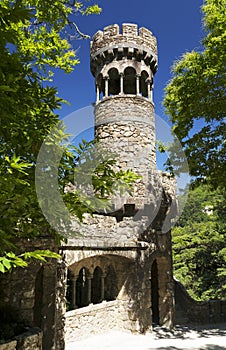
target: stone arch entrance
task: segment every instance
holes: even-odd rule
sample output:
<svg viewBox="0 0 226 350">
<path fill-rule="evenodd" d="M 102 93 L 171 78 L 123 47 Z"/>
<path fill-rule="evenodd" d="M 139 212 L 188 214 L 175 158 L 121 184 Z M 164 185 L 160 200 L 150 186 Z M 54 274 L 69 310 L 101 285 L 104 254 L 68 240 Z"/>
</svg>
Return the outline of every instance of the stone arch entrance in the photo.
<svg viewBox="0 0 226 350">
<path fill-rule="evenodd" d="M 78 309 L 89 305 L 90 304 L 97 304 L 103 301 L 109 302 L 118 299 L 124 291 L 123 287 L 128 276 L 133 262 L 131 259 L 117 255 L 109 254 L 103 255 L 96 255 L 89 257 L 83 259 L 70 265 L 68 268 L 67 283 L 67 291 L 66 295 L 68 310 Z M 128 266 L 128 270 L 125 270 L 124 266 Z"/>
<path fill-rule="evenodd" d="M 152 324 L 155 325 L 159 325 L 159 287 L 158 272 L 158 268 L 156 258 L 152 264 L 151 271 L 151 299 L 152 317 Z"/>
</svg>

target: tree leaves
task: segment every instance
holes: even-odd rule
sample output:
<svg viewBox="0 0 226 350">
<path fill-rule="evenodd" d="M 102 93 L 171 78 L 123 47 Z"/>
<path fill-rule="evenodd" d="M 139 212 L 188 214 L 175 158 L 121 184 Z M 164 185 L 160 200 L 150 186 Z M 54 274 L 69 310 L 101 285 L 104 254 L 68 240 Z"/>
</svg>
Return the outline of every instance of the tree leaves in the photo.
<svg viewBox="0 0 226 350">
<path fill-rule="evenodd" d="M 125 183 L 129 186 L 136 177 L 132 172 L 117 172 L 114 168 L 115 162 L 109 156 L 100 158 L 99 163 L 94 166 L 89 144 L 84 141 L 77 150 L 66 146 L 65 141 L 68 136 L 60 125 L 58 116 L 55 111 L 65 102 L 57 96 L 57 88 L 48 85 L 48 80 L 53 79 L 55 67 L 61 69 L 68 74 L 79 62 L 71 43 L 71 39 L 85 38 L 74 21 L 74 14 L 86 15 L 100 13 L 100 8 L 96 5 L 89 1 L 79 2 L 64 0 L 51 1 L 47 0 L 1 0 L 0 5 L 0 105 L 1 109 L 0 120 L 0 186 L 1 190 L 0 199 L 1 214 L 0 227 L 0 271 L 4 272 L 16 266 L 26 267 L 29 260 L 35 258 L 44 262 L 47 257 L 59 257 L 46 251 L 26 252 L 18 256 L 11 252 L 16 250 L 12 242 L 22 237 L 51 236 L 61 238 L 43 215 L 37 196 L 35 182 L 35 172 L 40 149 L 49 134 L 53 135 L 46 141 L 47 152 L 54 151 L 50 163 L 42 169 L 45 174 L 51 176 L 52 170 L 57 168 L 54 162 L 59 154 L 61 159 L 56 174 L 56 191 L 60 193 L 66 204 L 70 214 L 76 215 L 81 221 L 85 212 L 91 213 L 97 209 L 107 207 L 108 196 Z M 72 192 L 64 193 L 65 186 L 72 182 L 82 161 L 86 163 L 94 190 L 94 194 L 92 198 L 75 188 Z M 54 202 L 49 194 L 48 181 L 42 185 L 46 190 L 41 201 L 45 201 L 59 224 L 62 212 L 62 208 Z M 55 127 L 55 135 L 50 133 Z"/>
<path fill-rule="evenodd" d="M 226 110 L 226 68 L 225 59 L 226 37 L 226 1 L 206 0 L 202 8 L 204 15 L 203 21 L 206 31 L 206 35 L 202 43 L 205 49 L 198 51 L 194 51 L 184 54 L 180 60 L 175 63 L 172 69 L 173 78 L 167 86 L 165 90 L 164 104 L 167 112 L 173 124 L 173 130 L 183 145 L 188 161 L 191 174 L 199 179 L 207 179 L 215 188 L 219 186 L 225 189 L 225 182 L 222 174 L 226 173 L 226 151 L 224 142 L 226 135 L 225 110 Z M 201 125 L 207 126 L 202 129 Z"/>
<path fill-rule="evenodd" d="M 198 300 L 203 300 L 224 298 L 226 286 L 226 228 L 225 217 L 220 214 L 225 211 L 225 201 L 220 191 L 211 191 L 205 184 L 197 188 L 190 190 L 187 203 L 183 212 L 172 231 L 173 251 L 173 258 L 174 274 L 185 286 L 191 296 Z"/>
<path fill-rule="evenodd" d="M 43 262 L 47 262 L 46 258 L 50 258 L 59 259 L 62 257 L 60 255 L 54 252 L 47 250 L 37 250 L 29 252 L 28 252 L 18 255 L 12 252 L 6 252 L 4 256 L 0 256 L 0 272 L 4 273 L 10 270 L 15 267 L 19 267 L 23 268 L 28 266 L 29 261 L 33 259 L 39 260 Z"/>
</svg>

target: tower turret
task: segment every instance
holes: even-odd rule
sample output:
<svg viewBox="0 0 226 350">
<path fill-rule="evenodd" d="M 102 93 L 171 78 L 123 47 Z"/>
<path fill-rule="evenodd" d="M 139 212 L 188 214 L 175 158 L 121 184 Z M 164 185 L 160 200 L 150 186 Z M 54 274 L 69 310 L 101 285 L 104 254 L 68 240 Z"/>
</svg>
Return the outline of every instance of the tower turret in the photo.
<svg viewBox="0 0 226 350">
<path fill-rule="evenodd" d="M 148 202 L 144 199 L 148 197 L 147 190 L 150 175 L 150 171 L 155 171 L 156 167 L 155 129 L 154 108 L 152 93 L 153 89 L 153 77 L 157 69 L 157 46 L 156 39 L 150 31 L 145 28 L 140 28 L 135 24 L 122 24 L 122 29 L 116 24 L 104 28 L 104 31 L 98 31 L 93 37 L 91 44 L 91 71 L 95 78 L 96 90 L 95 121 L 95 136 L 99 139 L 102 146 L 117 154 L 119 167 L 124 170 L 129 168 L 142 176 L 142 179 L 135 189 L 133 197 L 127 200 L 130 203 L 135 203 L 137 208 L 141 208 Z"/>
</svg>

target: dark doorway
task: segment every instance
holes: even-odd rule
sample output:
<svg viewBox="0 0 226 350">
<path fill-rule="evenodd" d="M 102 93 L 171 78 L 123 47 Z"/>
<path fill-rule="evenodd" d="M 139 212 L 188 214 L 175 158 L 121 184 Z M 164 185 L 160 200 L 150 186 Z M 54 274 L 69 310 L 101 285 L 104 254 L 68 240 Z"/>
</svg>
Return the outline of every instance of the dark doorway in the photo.
<svg viewBox="0 0 226 350">
<path fill-rule="evenodd" d="M 151 294 L 152 312 L 152 321 L 153 325 L 159 325 L 159 295 L 158 276 L 158 269 L 156 260 L 154 260 L 151 270 Z"/>
<path fill-rule="evenodd" d="M 106 274 L 104 286 L 105 286 L 104 297 L 106 301 L 111 301 L 116 299 L 118 293 L 117 284 L 117 279 L 115 271 L 112 265 L 109 265 L 106 270 Z"/>
<path fill-rule="evenodd" d="M 84 267 L 80 270 L 78 278 L 76 282 L 76 304 L 78 308 L 88 306 L 89 303 L 88 298 L 88 272 L 86 268 Z"/>
<path fill-rule="evenodd" d="M 96 304 L 101 302 L 101 281 L 102 271 L 100 267 L 96 267 L 94 271 L 92 282 L 92 289 L 91 300 L 93 304 Z"/>
<path fill-rule="evenodd" d="M 35 281 L 35 293 L 34 312 L 34 325 L 41 328 L 42 324 L 42 315 L 43 297 L 43 267 L 41 267 L 37 273 Z"/>
</svg>

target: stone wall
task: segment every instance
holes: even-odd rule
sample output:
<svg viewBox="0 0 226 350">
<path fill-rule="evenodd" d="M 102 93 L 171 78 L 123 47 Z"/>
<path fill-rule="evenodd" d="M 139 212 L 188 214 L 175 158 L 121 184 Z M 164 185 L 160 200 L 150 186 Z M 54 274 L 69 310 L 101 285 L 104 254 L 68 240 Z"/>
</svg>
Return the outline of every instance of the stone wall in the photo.
<svg viewBox="0 0 226 350">
<path fill-rule="evenodd" d="M 9 341 L 3 344 L 2 345 L 0 340 L 0 350 L 42 350 L 42 337 L 43 335 L 40 329 L 36 328 L 34 328 L 16 337 L 15 340 Z"/>
<path fill-rule="evenodd" d="M 95 120 L 96 130 L 95 135 L 98 139 L 102 148 L 116 154 L 116 158 L 122 169 L 133 169 L 134 172 L 145 176 L 149 170 L 154 170 L 156 166 L 155 129 L 154 118 L 154 111 L 153 104 L 149 101 L 142 97 L 136 96 L 131 97 L 127 96 L 112 96 L 101 101 L 95 108 Z M 147 182 L 147 177 L 143 180 Z"/>
<path fill-rule="evenodd" d="M 149 171 L 148 176 L 148 181 L 146 185 L 143 181 L 135 183 L 132 196 L 126 195 L 112 200 L 112 208 L 106 215 L 96 214 L 92 216 L 88 214 L 84 216 L 84 220 L 81 224 L 78 220 L 74 219 L 71 232 L 75 234 L 69 238 L 67 246 L 84 247 L 115 247 L 119 246 L 126 247 L 136 247 L 136 241 L 146 241 L 144 233 L 148 229 L 150 234 L 156 227 L 160 232 L 163 224 L 165 234 L 170 228 L 170 219 L 176 215 L 177 205 L 175 195 L 176 189 L 175 180 L 170 177 L 166 174 L 161 172 Z M 150 227 L 154 224 L 153 230 Z M 153 251 L 157 248 L 152 247 Z"/>
<path fill-rule="evenodd" d="M 116 301 L 104 302 L 100 303 L 102 304 L 90 305 L 81 309 L 74 310 L 66 312 L 66 333 L 65 337 L 66 343 L 70 342 L 96 334 L 109 331 L 113 329 L 128 329 L 128 323 L 131 323 L 128 318 L 128 313 L 120 312 L 120 304 L 118 300 L 114 300 Z"/>
<path fill-rule="evenodd" d="M 208 324 L 226 323 L 226 300 L 218 300 L 200 301 L 196 301 L 192 298 L 190 296 L 182 284 L 178 280 L 174 279 L 175 293 L 175 324 L 193 324 L 197 325 Z"/>
<path fill-rule="evenodd" d="M 58 269 L 58 263 L 56 259 L 49 259 L 46 263 L 41 262 L 37 260 L 30 263 L 27 268 L 18 268 L 14 269 L 10 272 L 0 276 L 0 285 L 1 295 L 0 305 L 14 311 L 18 318 L 18 322 L 26 327 L 40 327 L 43 333 L 43 350 L 57 349 L 61 350 L 65 348 L 63 340 L 64 336 L 63 331 L 64 327 L 63 318 L 64 309 L 59 304 L 65 304 L 64 291 L 60 285 L 62 280 L 60 270 L 64 271 L 61 265 Z M 26 251 L 32 251 L 38 249 L 47 249 L 58 252 L 58 247 L 54 239 L 50 237 L 41 237 L 34 239 L 22 239 L 17 241 L 18 253 Z M 61 339 L 57 342 L 62 345 L 56 346 L 56 339 Z"/>
</svg>

